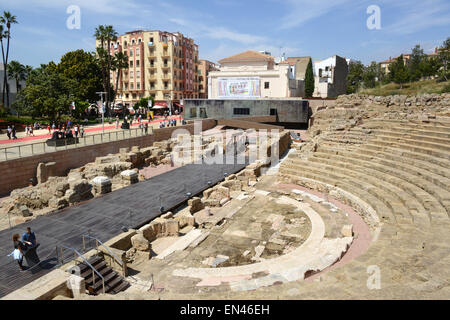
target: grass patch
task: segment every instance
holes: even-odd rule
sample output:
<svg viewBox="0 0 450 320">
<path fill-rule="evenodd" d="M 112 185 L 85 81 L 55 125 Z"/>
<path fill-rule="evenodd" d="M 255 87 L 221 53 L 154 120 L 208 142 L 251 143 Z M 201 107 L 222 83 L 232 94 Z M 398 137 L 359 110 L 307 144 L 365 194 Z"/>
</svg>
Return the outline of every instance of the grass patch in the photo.
<svg viewBox="0 0 450 320">
<path fill-rule="evenodd" d="M 358 93 L 363 94 L 378 96 L 401 95 L 408 95 L 429 94 L 434 93 L 438 94 L 450 92 L 450 81 L 444 82 L 438 82 L 435 80 L 423 80 L 425 81 L 420 81 L 408 83 L 404 84 L 402 89 L 399 84 L 391 83 L 384 85 L 371 89 L 363 89 Z"/>
</svg>

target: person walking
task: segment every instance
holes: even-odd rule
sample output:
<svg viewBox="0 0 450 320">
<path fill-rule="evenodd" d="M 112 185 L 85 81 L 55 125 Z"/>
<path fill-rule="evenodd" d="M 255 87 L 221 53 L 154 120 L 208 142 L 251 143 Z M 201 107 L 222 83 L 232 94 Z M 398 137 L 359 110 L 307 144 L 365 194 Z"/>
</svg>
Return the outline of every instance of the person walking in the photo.
<svg viewBox="0 0 450 320">
<path fill-rule="evenodd" d="M 20 239 L 20 235 L 18 234 L 14 234 L 12 238 L 14 247 L 14 251 L 10 254 L 10 256 L 12 255 L 14 259 L 18 262 L 19 267 L 22 271 L 25 270 L 25 266 L 24 268 L 23 263 L 24 252 L 26 252 L 26 246 Z"/>
<path fill-rule="evenodd" d="M 8 126 L 7 130 L 7 134 L 9 141 L 11 138 L 11 136 L 12 130 L 10 126 Z"/>
<path fill-rule="evenodd" d="M 51 128 L 49 124 L 47 127 L 47 129 L 49 132 L 50 135 L 51 133 Z"/>
<path fill-rule="evenodd" d="M 29 136 L 35 136 L 34 133 L 33 128 L 30 124 L 29 129 Z"/>
<path fill-rule="evenodd" d="M 80 129 L 80 134 L 82 139 L 84 137 L 85 131 L 83 124 Z"/>
<path fill-rule="evenodd" d="M 79 127 L 80 126 L 76 125 L 75 124 L 74 129 L 75 138 L 78 138 L 79 128 Z"/>
<path fill-rule="evenodd" d="M 148 133 L 148 126 L 149 128 L 148 123 L 147 121 L 144 126 L 146 136 Z"/>
<path fill-rule="evenodd" d="M 119 116 L 116 116 L 116 129 L 120 128 L 119 127 Z"/>
<path fill-rule="evenodd" d="M 12 132 L 12 136 L 13 140 L 16 140 L 17 138 L 16 134 L 16 130 L 15 125 L 12 125 L 11 132 Z"/>
<path fill-rule="evenodd" d="M 35 247 L 37 243 L 36 241 L 36 237 L 34 232 L 32 232 L 30 227 L 27 227 L 26 231 L 22 236 L 22 243 L 24 243 L 27 247 L 28 248 Z"/>
</svg>

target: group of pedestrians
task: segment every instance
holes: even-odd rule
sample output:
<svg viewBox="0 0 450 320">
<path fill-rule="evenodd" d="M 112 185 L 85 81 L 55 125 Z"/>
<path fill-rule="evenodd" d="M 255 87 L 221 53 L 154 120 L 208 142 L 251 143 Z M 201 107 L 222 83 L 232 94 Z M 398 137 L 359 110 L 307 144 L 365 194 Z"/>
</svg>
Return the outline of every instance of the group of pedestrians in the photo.
<svg viewBox="0 0 450 320">
<path fill-rule="evenodd" d="M 9 140 L 13 139 L 14 140 L 18 139 L 17 138 L 16 133 L 16 129 L 14 125 L 10 126 L 8 126 L 7 131 L 7 135 Z"/>
<path fill-rule="evenodd" d="M 33 132 L 33 126 L 29 125 L 27 125 L 25 129 L 26 136 L 35 136 Z"/>
<path fill-rule="evenodd" d="M 176 119 L 173 119 L 169 120 L 165 120 L 161 122 L 159 127 L 161 128 L 165 128 L 166 126 L 168 127 L 175 126 L 177 125 L 177 121 Z"/>
<path fill-rule="evenodd" d="M 35 263 L 39 263 L 39 259 L 36 254 L 36 250 L 39 245 L 36 240 L 36 235 L 32 232 L 30 227 L 27 227 L 26 231 L 21 238 L 19 234 L 14 234 L 12 238 L 13 242 L 14 250 L 9 256 L 12 256 L 18 263 L 20 270 L 27 270 L 23 265 L 23 259 L 25 255 L 30 252 L 34 255 L 33 259 Z"/>
</svg>

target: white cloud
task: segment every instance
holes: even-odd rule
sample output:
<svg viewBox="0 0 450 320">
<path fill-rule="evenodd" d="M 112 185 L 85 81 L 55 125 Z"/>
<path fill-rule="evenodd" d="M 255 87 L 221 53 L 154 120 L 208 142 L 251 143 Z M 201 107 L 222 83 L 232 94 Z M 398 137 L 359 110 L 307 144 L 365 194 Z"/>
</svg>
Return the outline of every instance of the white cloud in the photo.
<svg viewBox="0 0 450 320">
<path fill-rule="evenodd" d="M 406 35 L 411 34 L 434 27 L 446 26 L 450 26 L 450 3 L 438 0 L 426 1 L 422 1 L 414 3 L 410 2 L 405 14 L 398 17 L 396 22 L 386 27 L 384 31 L 395 33 L 395 34 Z"/>
<path fill-rule="evenodd" d="M 279 29 L 288 29 L 299 26 L 311 20 L 319 17 L 326 14 L 334 9 L 348 4 L 352 0 L 335 0 L 331 1 L 327 0 L 287 0 L 283 2 L 288 6 L 288 14 L 282 18 L 282 22 Z"/>
</svg>

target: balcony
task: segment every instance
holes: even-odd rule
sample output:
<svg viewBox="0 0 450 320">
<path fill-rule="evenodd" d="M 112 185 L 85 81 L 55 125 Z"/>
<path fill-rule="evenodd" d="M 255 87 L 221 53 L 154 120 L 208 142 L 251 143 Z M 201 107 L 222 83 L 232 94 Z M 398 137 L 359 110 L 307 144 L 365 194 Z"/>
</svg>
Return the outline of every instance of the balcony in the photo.
<svg viewBox="0 0 450 320">
<path fill-rule="evenodd" d="M 157 69 L 156 64 L 152 65 L 149 65 L 148 68 L 150 70 L 156 70 Z"/>
<path fill-rule="evenodd" d="M 165 80 L 170 80 L 171 78 L 171 74 L 167 73 L 165 73 L 162 75 L 162 79 Z"/>
<path fill-rule="evenodd" d="M 148 46 L 151 47 L 155 47 L 156 46 L 155 42 L 148 42 Z"/>
<path fill-rule="evenodd" d="M 149 51 L 149 53 L 148 58 L 151 59 L 155 59 L 157 58 L 156 53 L 156 51 Z"/>
<path fill-rule="evenodd" d="M 171 68 L 171 66 L 168 62 L 168 64 L 163 64 L 162 67 L 163 70 L 166 70 Z"/>
</svg>

